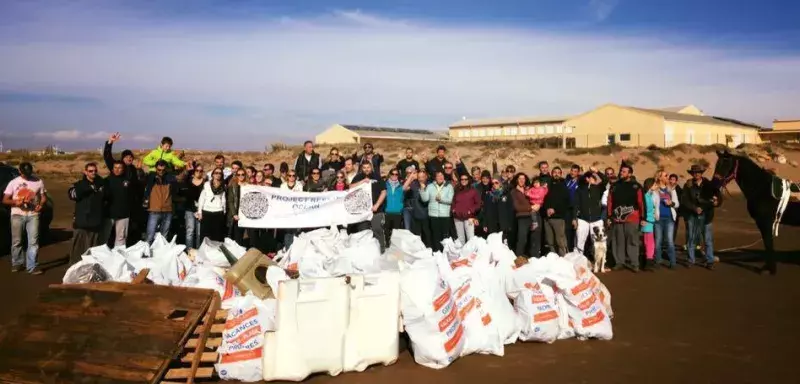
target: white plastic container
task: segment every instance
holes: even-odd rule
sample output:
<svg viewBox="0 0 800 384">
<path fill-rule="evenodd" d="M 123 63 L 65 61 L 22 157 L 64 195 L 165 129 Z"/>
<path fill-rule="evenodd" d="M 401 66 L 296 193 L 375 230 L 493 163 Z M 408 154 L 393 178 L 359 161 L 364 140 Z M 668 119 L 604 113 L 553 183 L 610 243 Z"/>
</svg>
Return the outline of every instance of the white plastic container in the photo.
<svg viewBox="0 0 800 384">
<path fill-rule="evenodd" d="M 349 323 L 345 337 L 344 356 L 344 372 L 362 372 L 369 366 L 375 364 L 391 365 L 397 361 L 399 352 L 399 335 L 398 328 L 400 323 L 400 276 L 398 271 L 387 271 L 376 274 L 351 276 L 350 285 L 352 289 L 350 294 Z"/>
<path fill-rule="evenodd" d="M 265 333 L 263 376 L 266 381 L 284 380 L 289 381 L 302 381 L 312 373 L 326 372 L 334 377 L 343 371 L 343 346 L 348 324 L 350 287 L 343 278 L 321 278 L 319 279 L 289 280 L 280 282 L 277 297 L 278 303 L 276 319 L 276 331 Z"/>
</svg>

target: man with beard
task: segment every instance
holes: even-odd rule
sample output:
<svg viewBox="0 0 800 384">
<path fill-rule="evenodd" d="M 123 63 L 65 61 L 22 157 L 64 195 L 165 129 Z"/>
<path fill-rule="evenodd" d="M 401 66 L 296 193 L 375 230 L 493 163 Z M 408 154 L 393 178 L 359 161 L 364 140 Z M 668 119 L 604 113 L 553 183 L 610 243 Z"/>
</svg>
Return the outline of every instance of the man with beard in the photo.
<svg viewBox="0 0 800 384">
<path fill-rule="evenodd" d="M 20 175 L 9 182 L 3 194 L 3 203 L 11 208 L 11 240 L 12 272 L 19 272 L 24 270 L 33 275 L 38 275 L 43 272 L 37 267 L 38 257 L 39 223 L 41 211 L 47 201 L 46 192 L 43 181 L 33 174 L 33 167 L 31 163 L 24 162 L 19 165 Z M 27 235 L 27 253 L 23 249 L 23 235 Z"/>
<path fill-rule="evenodd" d="M 306 141 L 304 144 L 304 151 L 298 155 L 295 161 L 293 169 L 297 175 L 297 179 L 304 182 L 310 174 L 312 168 L 321 169 L 322 167 L 322 160 L 319 154 L 314 151 L 314 145 L 312 141 Z"/>
<path fill-rule="evenodd" d="M 613 247 L 613 254 L 616 264 L 612 269 L 620 270 L 625 267 L 626 255 L 630 262 L 630 266 L 633 272 L 639 272 L 639 227 L 646 225 L 644 218 L 645 211 L 644 204 L 644 194 L 641 187 L 632 177 L 633 170 L 631 166 L 623 162 L 619 172 L 620 178 L 611 187 L 608 197 L 607 210 L 608 224 L 611 228 L 611 236 Z"/>
<path fill-rule="evenodd" d="M 374 146 L 370 143 L 365 143 L 363 147 L 365 153 L 361 156 L 357 156 L 357 152 L 353 155 L 358 164 L 370 163 L 373 173 L 372 178 L 376 180 L 381 178 L 381 172 L 380 168 L 384 161 L 384 157 L 380 154 L 374 152 Z"/>
<path fill-rule="evenodd" d="M 413 149 L 409 147 L 405 151 L 405 158 L 399 161 L 397 165 L 397 169 L 401 172 L 401 177 L 403 181 L 412 172 L 416 172 L 420 170 L 420 166 L 418 162 L 414 158 L 414 153 Z M 411 168 L 411 170 L 408 169 Z"/>
<path fill-rule="evenodd" d="M 705 239 L 706 253 L 706 269 L 714 270 L 713 239 L 713 222 L 715 208 L 720 205 L 722 196 L 718 188 L 702 175 L 706 169 L 701 165 L 692 165 L 688 172 L 692 177 L 685 185 L 682 192 L 683 196 L 681 204 L 686 204 L 685 208 L 688 213 L 686 220 L 688 224 L 687 241 L 688 262 L 687 267 L 694 266 L 695 260 L 696 247 L 702 235 Z M 774 273 L 774 261 L 768 261 L 763 269 Z"/>
<path fill-rule="evenodd" d="M 226 168 L 225 163 L 226 163 L 225 156 L 221 154 L 215 155 L 214 164 L 214 168 L 208 171 L 206 175 L 208 180 L 211 180 L 213 171 L 216 169 L 223 169 L 223 179 L 228 180 L 231 176 L 232 172 L 231 168 Z"/>
<path fill-rule="evenodd" d="M 83 178 L 74 184 L 74 193 L 75 207 L 74 230 L 70 260 L 70 265 L 74 264 L 81 260 L 81 256 L 90 248 L 102 244 L 100 236 L 103 229 L 106 194 L 105 182 L 98 174 L 97 164 L 88 162 L 85 167 Z M 167 167 L 163 162 L 162 171 Z"/>
<path fill-rule="evenodd" d="M 575 203 L 575 197 L 581 178 L 581 167 L 574 163 L 570 168 L 570 172 L 565 179 L 565 183 L 569 194 L 570 204 L 572 207 Z M 575 243 L 577 226 L 570 225 L 575 218 L 572 216 L 573 210 L 570 210 L 565 217 L 565 221 L 567 224 L 565 229 L 566 233 L 567 249 L 570 250 L 577 248 Z"/>
<path fill-rule="evenodd" d="M 108 203 L 108 217 L 104 220 L 106 227 L 103 232 L 103 237 L 100 241 L 106 241 L 113 229 L 114 235 L 114 247 L 126 247 L 131 208 L 137 206 L 132 196 L 131 189 L 132 184 L 126 177 L 124 173 L 125 167 L 124 162 L 118 161 L 113 164 L 112 174 L 106 180 L 107 187 L 106 196 Z"/>
<path fill-rule="evenodd" d="M 361 172 L 354 178 L 353 183 L 349 186 L 351 190 L 362 184 L 370 183 L 371 187 L 372 199 L 373 207 L 372 205 L 373 216 L 372 220 L 354 224 L 350 229 L 350 233 L 355 233 L 372 228 L 374 238 L 375 237 L 379 242 L 382 253 L 386 247 L 386 242 L 384 229 L 385 221 L 385 202 L 387 194 L 386 187 L 386 183 L 379 179 L 372 179 L 374 174 L 371 162 L 366 162 L 361 165 Z"/>
</svg>

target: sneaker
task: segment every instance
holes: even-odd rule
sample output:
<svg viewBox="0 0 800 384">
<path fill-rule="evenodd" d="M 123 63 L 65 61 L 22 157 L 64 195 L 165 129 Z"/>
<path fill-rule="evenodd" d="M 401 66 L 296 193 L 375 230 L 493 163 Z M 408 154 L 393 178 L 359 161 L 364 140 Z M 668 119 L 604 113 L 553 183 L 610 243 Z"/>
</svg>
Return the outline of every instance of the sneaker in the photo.
<svg viewBox="0 0 800 384">
<path fill-rule="evenodd" d="M 42 275 L 43 273 L 42 269 L 36 268 L 32 271 L 28 273 L 31 275 Z"/>
<path fill-rule="evenodd" d="M 632 267 L 631 270 L 633 273 L 638 273 L 640 272 L 640 268 L 638 267 Z"/>
<path fill-rule="evenodd" d="M 615 265 L 612 269 L 612 271 L 620 271 L 624 269 L 624 266 L 620 265 Z"/>
<path fill-rule="evenodd" d="M 670 263 L 667 268 L 670 270 L 675 270 L 676 268 L 676 264 L 674 264 Z"/>
<path fill-rule="evenodd" d="M 715 264 L 713 263 L 709 263 L 705 265 L 705 268 L 710 271 L 713 271 L 715 268 Z"/>
<path fill-rule="evenodd" d="M 13 273 L 20 272 L 24 270 L 24 267 L 21 265 L 17 265 L 19 266 L 12 266 L 11 271 Z"/>
</svg>

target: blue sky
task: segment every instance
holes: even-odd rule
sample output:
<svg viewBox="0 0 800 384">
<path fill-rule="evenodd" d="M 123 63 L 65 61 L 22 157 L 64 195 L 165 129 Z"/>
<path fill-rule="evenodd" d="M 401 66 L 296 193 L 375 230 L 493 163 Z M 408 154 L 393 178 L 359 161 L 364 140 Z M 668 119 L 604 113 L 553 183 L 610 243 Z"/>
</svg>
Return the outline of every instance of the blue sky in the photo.
<svg viewBox="0 0 800 384">
<path fill-rule="evenodd" d="M 441 129 L 464 116 L 474 118 L 495 116 L 579 113 L 606 102 L 649 107 L 694 103 L 707 112 L 768 125 L 773 118 L 797 117 L 800 94 L 800 2 L 771 0 L 762 2 L 633 0 L 355 1 L 85 0 L 72 2 L 7 0 L 0 3 L 0 139 L 8 146 L 36 146 L 55 142 L 65 148 L 96 148 L 109 133 L 121 130 L 125 146 L 152 147 L 161 135 L 171 135 L 180 147 L 215 149 L 260 149 L 273 141 L 300 142 L 334 123 Z"/>
</svg>

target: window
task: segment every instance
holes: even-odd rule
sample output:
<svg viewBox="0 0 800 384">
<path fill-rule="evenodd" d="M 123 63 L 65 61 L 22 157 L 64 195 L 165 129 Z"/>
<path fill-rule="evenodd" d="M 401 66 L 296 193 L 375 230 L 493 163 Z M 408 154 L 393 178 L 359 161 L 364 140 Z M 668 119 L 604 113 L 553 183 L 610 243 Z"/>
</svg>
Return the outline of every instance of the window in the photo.
<svg viewBox="0 0 800 384">
<path fill-rule="evenodd" d="M 571 126 L 566 126 L 565 129 L 565 133 L 569 134 L 573 133 L 573 127 Z"/>
<path fill-rule="evenodd" d="M 464 137 L 464 131 L 460 130 L 459 129 L 457 136 L 460 137 Z"/>
<path fill-rule="evenodd" d="M 546 126 L 546 133 L 549 134 L 553 134 L 554 132 L 554 126 L 550 125 Z"/>
<path fill-rule="evenodd" d="M 621 133 L 619 136 L 619 140 L 622 142 L 629 142 L 631 139 L 631 134 L 629 133 Z"/>
<path fill-rule="evenodd" d="M 481 129 L 477 132 L 479 132 L 479 136 L 481 137 L 485 137 L 486 135 L 486 131 L 485 129 Z"/>
<path fill-rule="evenodd" d="M 527 132 L 527 127 L 520 127 L 520 135 L 525 135 L 529 134 Z"/>
<path fill-rule="evenodd" d="M 503 134 L 503 129 L 499 128 L 498 128 L 496 129 L 495 130 L 495 136 L 502 136 Z"/>
<path fill-rule="evenodd" d="M 556 132 L 560 134 L 561 133 L 563 133 L 563 127 L 562 125 L 558 125 L 557 127 L 556 125 Z"/>
<path fill-rule="evenodd" d="M 463 133 L 463 137 L 470 137 L 471 132 L 469 131 L 471 130 L 463 130 L 462 133 Z"/>
<path fill-rule="evenodd" d="M 518 132 L 517 128 L 512 128 L 510 129 L 510 133 L 512 136 L 516 136 L 517 134 L 517 130 Z"/>
<path fill-rule="evenodd" d="M 539 134 L 543 134 L 545 133 L 545 129 L 544 126 L 538 126 L 537 129 L 537 133 Z"/>
<path fill-rule="evenodd" d="M 507 136 L 508 135 L 510 135 L 510 128 L 504 128 L 503 130 L 503 134 Z"/>
</svg>

